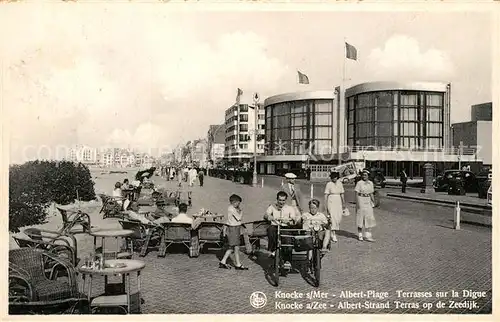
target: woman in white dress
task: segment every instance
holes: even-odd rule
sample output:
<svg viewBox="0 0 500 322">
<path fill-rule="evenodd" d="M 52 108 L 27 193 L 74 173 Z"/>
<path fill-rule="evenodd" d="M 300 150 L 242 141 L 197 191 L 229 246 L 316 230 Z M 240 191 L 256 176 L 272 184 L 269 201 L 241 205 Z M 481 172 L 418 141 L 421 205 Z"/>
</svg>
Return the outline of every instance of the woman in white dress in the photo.
<svg viewBox="0 0 500 322">
<path fill-rule="evenodd" d="M 362 173 L 362 179 L 355 186 L 357 210 L 356 215 L 356 221 L 358 229 L 358 238 L 361 242 L 364 239 L 371 242 L 375 241 L 372 236 L 371 229 L 376 226 L 376 223 L 373 210 L 374 204 L 374 187 L 373 183 L 369 179 L 369 171 L 365 169 Z M 363 228 L 365 229 L 365 234 L 363 238 Z"/>
<path fill-rule="evenodd" d="M 340 176 L 338 172 L 331 172 L 330 177 L 331 181 L 326 184 L 324 195 L 325 193 L 325 201 L 327 212 L 328 217 L 330 218 L 331 226 L 331 236 L 332 242 L 337 242 L 336 232 L 339 228 L 343 213 L 343 211 L 346 207 L 345 203 L 344 192 L 343 184 L 340 182 L 339 177 Z"/>
</svg>

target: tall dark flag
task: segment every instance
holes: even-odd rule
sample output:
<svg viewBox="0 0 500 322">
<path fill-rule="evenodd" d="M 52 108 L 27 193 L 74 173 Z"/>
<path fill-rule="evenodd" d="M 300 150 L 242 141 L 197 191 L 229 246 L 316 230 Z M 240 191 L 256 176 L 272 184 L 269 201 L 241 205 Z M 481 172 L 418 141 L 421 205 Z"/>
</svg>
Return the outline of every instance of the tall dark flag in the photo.
<svg viewBox="0 0 500 322">
<path fill-rule="evenodd" d="M 239 106 L 240 104 L 240 99 L 243 94 L 243 92 L 239 87 L 237 90 L 236 104 Z"/>
<path fill-rule="evenodd" d="M 307 75 L 304 74 L 299 71 L 297 71 L 298 73 L 299 80 L 299 84 L 309 84 L 309 80 L 307 76 Z"/>
<path fill-rule="evenodd" d="M 357 60 L 357 50 L 355 46 L 348 44 L 350 43 L 345 42 L 346 50 L 346 58 L 353 60 Z"/>
</svg>

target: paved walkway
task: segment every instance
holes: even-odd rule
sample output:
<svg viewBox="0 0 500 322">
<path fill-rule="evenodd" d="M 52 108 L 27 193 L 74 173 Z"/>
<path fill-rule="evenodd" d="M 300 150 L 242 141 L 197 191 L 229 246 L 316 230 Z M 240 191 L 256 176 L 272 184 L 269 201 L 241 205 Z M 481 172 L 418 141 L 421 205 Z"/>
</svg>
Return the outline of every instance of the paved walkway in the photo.
<svg viewBox="0 0 500 322">
<path fill-rule="evenodd" d="M 292 274 L 281 278 L 279 287 L 272 286 L 265 277 L 270 261 L 264 253 L 253 261 L 245 256 L 242 263 L 250 267 L 249 271 L 222 270 L 217 267 L 221 253 L 206 253 L 197 258 L 189 258 L 186 253 L 167 254 L 166 258 L 157 258 L 155 250 L 143 258 L 147 265 L 142 275 L 143 313 L 164 314 L 196 313 L 200 314 L 261 313 L 491 313 L 491 230 L 480 227 L 465 227 L 460 231 L 452 230 L 448 219 L 443 216 L 441 207 L 422 204 L 392 201 L 391 208 L 375 209 L 378 226 L 373 230 L 377 243 L 360 242 L 356 238 L 355 216 L 345 217 L 341 225 L 339 240 L 322 260 L 321 283 L 320 288 L 314 288 L 299 274 Z M 230 193 L 239 193 L 243 198 L 243 206 L 245 217 L 250 220 L 260 220 L 267 205 L 275 199 L 276 187 L 254 188 L 224 180 L 207 177 L 205 187 L 193 187 L 193 212 L 203 208 L 218 212 L 225 213 Z M 282 299 L 278 297 L 301 293 L 305 295 L 313 290 L 327 293 L 326 298 L 310 299 Z M 261 308 L 251 307 L 249 299 L 251 294 L 256 291 L 263 292 L 267 297 L 267 305 Z M 108 226 L 118 225 L 115 219 L 100 220 L 98 214 L 91 214 L 96 223 Z M 81 254 L 89 250 L 89 236 L 82 236 L 79 245 Z M 463 297 L 469 294 L 469 290 L 486 296 L 474 299 Z M 469 301 L 459 308 L 450 308 L 450 300 L 456 302 Z M 431 292 L 427 294 L 406 294 L 420 297 L 405 297 L 400 292 Z M 449 292 L 444 298 L 438 298 L 436 292 Z M 456 298 L 451 298 L 451 289 L 459 292 Z M 444 302 L 445 307 L 437 308 L 440 300 Z M 163 182 L 167 187 L 175 183 Z M 354 208 L 350 204 L 350 210 L 354 215 Z M 162 179 L 155 177 L 157 184 Z M 350 294 L 351 298 L 341 297 Z"/>
</svg>

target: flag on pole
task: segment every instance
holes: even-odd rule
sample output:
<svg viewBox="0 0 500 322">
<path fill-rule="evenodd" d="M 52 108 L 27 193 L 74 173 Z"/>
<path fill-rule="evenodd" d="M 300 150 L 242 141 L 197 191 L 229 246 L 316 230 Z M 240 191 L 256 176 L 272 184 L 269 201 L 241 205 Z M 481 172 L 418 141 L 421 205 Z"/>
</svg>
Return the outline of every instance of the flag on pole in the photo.
<svg viewBox="0 0 500 322">
<path fill-rule="evenodd" d="M 239 87 L 237 90 L 236 104 L 239 106 L 240 104 L 240 99 L 243 94 L 243 92 Z"/>
<path fill-rule="evenodd" d="M 353 60 L 357 60 L 357 50 L 355 46 L 348 44 L 350 43 L 345 42 L 346 50 L 346 58 Z"/>
<path fill-rule="evenodd" d="M 304 74 L 299 71 L 297 71 L 298 73 L 299 80 L 299 84 L 309 84 L 309 80 L 307 76 L 307 75 Z"/>
</svg>

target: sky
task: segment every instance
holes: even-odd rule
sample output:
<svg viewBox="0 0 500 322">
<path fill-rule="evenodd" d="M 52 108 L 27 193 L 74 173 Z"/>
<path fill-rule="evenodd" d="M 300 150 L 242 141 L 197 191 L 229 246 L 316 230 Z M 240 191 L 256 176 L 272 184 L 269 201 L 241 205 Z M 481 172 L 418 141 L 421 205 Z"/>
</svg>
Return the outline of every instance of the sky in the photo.
<svg viewBox="0 0 500 322">
<path fill-rule="evenodd" d="M 254 92 L 259 92 L 262 102 L 266 97 L 287 92 L 314 90 L 330 90 L 342 84 L 342 70 L 345 62 L 346 87 L 369 81 L 431 81 L 452 82 L 452 123 L 470 120 L 470 105 L 492 100 L 491 79 L 492 61 L 491 16 L 485 13 L 407 12 L 314 12 L 172 11 L 165 7 L 146 5 L 101 6 L 97 5 L 77 6 L 65 5 L 55 10 L 48 7 L 22 11 L 12 7 L 1 12 L 0 51 L 3 84 L 2 97 L 10 133 L 10 162 L 16 163 L 35 158 L 55 157 L 59 148 L 82 144 L 97 147 L 130 147 L 154 153 L 159 146 L 163 152 L 189 140 L 206 137 L 209 125 L 223 123 L 225 110 L 234 104 L 238 87 L 244 91 L 242 102 L 250 102 Z M 358 61 L 344 61 L 344 39 L 358 49 Z M 297 69 L 309 77 L 310 85 L 297 84 Z"/>
</svg>

